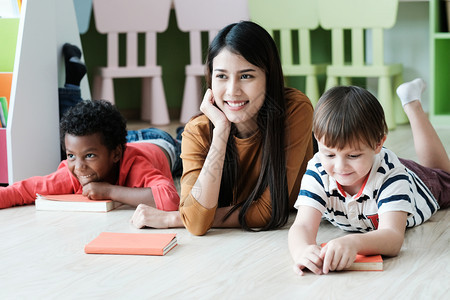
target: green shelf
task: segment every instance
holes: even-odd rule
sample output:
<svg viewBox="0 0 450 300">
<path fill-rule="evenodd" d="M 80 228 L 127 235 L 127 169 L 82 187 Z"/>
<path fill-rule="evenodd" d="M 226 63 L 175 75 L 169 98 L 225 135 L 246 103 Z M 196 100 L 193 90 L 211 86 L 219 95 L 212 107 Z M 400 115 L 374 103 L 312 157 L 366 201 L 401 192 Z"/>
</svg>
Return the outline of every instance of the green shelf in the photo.
<svg viewBox="0 0 450 300">
<path fill-rule="evenodd" d="M 430 121 L 436 126 L 450 126 L 450 34 L 447 30 L 447 19 L 445 7 L 445 2 L 438 0 L 430 0 L 430 64 L 431 68 L 430 73 Z"/>
</svg>

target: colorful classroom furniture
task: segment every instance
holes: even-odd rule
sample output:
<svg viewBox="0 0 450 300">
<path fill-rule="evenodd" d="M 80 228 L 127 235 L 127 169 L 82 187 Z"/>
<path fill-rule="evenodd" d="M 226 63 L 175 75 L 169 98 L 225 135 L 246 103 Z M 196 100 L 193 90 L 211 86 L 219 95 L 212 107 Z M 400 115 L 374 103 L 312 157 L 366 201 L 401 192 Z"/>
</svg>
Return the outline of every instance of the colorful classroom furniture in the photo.
<svg viewBox="0 0 450 300">
<path fill-rule="evenodd" d="M 16 46 L 19 22 L 19 18 L 0 18 L 0 45 L 0 72 L 12 72 L 14 67 L 14 61 Z"/>
<path fill-rule="evenodd" d="M 332 40 L 332 62 L 327 68 L 327 74 L 326 89 L 341 84 L 346 85 L 351 84 L 351 78 L 365 78 L 374 77 L 378 78 L 378 91 L 377 96 L 384 109 L 388 126 L 391 130 L 396 127 L 396 119 L 395 106 L 397 110 L 403 112 L 400 106 L 400 101 L 396 99 L 396 89 L 403 81 L 403 68 L 401 64 L 384 64 L 384 47 L 383 30 L 394 26 L 396 19 L 399 0 L 318 0 L 318 8 L 320 24 L 323 28 L 331 30 Z M 351 61 L 347 63 L 345 44 L 345 30 L 350 30 L 351 42 Z M 366 48 L 366 40 L 370 35 L 372 39 L 371 44 L 372 61 L 368 62 L 365 52 Z M 399 112 L 397 119 L 401 120 L 401 113 Z"/>
<path fill-rule="evenodd" d="M 19 18 L 0 18 L 0 35 L 1 39 L 0 56 L 0 97 L 6 97 L 9 107 L 12 81 L 12 73 L 14 66 L 14 61 L 19 23 Z M 7 149 L 6 127 L 2 129 L 0 125 L 0 183 L 8 183 L 8 172 Z"/>
<path fill-rule="evenodd" d="M 6 154 L 7 150 L 6 139 L 6 130 L 0 130 L 0 178 L 0 183 L 4 183 L 2 184 L 8 183 L 8 175 L 7 156 L 5 155 L 1 155 L 2 154 Z"/>
<path fill-rule="evenodd" d="M 162 68 L 157 65 L 157 43 L 156 34 L 167 30 L 172 0 L 135 0 L 131 1 L 115 0 L 93 0 L 93 7 L 96 27 L 98 32 L 107 34 L 107 66 L 99 68 L 94 80 L 93 93 L 95 99 L 104 99 L 115 103 L 114 94 L 114 86 L 113 79 L 118 78 L 142 78 L 142 95 L 141 118 L 145 120 L 150 120 L 152 124 L 159 125 L 170 123 L 169 115 L 162 80 Z M 145 65 L 138 65 L 138 33 L 145 33 Z M 119 34 L 126 34 L 126 61 L 124 66 L 119 66 Z"/>
<path fill-rule="evenodd" d="M 6 97 L 6 99 L 9 107 L 12 81 L 13 72 L 1 72 L 0 70 L 0 97 Z"/>
<path fill-rule="evenodd" d="M 279 46 L 284 76 L 303 76 L 306 78 L 305 83 L 305 92 L 314 105 L 317 102 L 321 94 L 319 90 L 317 75 L 325 74 L 326 70 L 326 64 L 312 64 L 311 57 L 311 44 L 310 31 L 316 29 L 319 25 L 319 18 L 317 8 L 317 2 L 308 0 L 248 0 L 250 17 L 251 20 L 261 25 L 274 36 L 275 31 L 279 31 L 280 39 Z M 297 33 L 298 38 L 293 40 L 293 32 Z M 298 57 L 298 63 L 293 61 L 295 57 Z M 294 53 L 294 49 L 297 49 L 297 53 Z"/>
<path fill-rule="evenodd" d="M 430 22 L 430 55 L 431 61 L 429 91 L 430 89 L 430 119 L 434 126 L 450 126 L 450 50 L 450 1 L 430 0 L 429 18 Z"/>
<path fill-rule="evenodd" d="M 7 183 L 11 184 L 17 181 L 34 176 L 41 176 L 55 171 L 60 161 L 60 154 L 58 102 L 58 81 L 59 77 L 65 78 L 64 65 L 61 49 L 64 42 L 69 42 L 82 48 L 72 0 L 42 0 L 38 1 L 24 1 L 22 5 L 19 25 L 16 29 L 17 39 L 11 88 L 11 95 L 7 128 L 0 130 L 0 145 L 6 136 L 6 152 L 0 150 L 0 161 L 7 157 Z M 90 96 L 87 77 L 86 75 L 81 84 L 82 95 Z"/>
<path fill-rule="evenodd" d="M 190 54 L 190 63 L 185 68 L 186 77 L 181 111 L 180 122 L 184 123 L 188 122 L 191 117 L 199 113 L 200 104 L 203 97 L 201 85 L 202 79 L 205 73 L 203 61 L 202 32 L 208 32 L 208 40 L 210 43 L 219 30 L 229 24 L 249 19 L 247 1 L 239 0 L 174 0 L 175 13 L 179 29 L 184 32 L 189 32 Z"/>
</svg>

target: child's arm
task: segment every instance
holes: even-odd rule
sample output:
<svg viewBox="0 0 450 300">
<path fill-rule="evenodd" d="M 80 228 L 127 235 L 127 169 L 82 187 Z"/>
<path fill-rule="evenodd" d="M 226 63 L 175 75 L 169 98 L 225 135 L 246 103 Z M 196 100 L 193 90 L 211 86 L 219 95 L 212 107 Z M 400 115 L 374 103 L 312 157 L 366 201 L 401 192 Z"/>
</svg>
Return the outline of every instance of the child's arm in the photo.
<svg viewBox="0 0 450 300">
<path fill-rule="evenodd" d="M 117 185 L 113 185 L 105 182 L 91 182 L 83 186 L 83 195 L 84 195 L 93 200 L 109 199 L 117 201 L 131 206 L 136 207 L 140 204 L 145 204 L 149 206 L 156 207 L 155 201 L 153 196 L 152 189 L 147 187 L 137 188 L 126 187 Z"/>
<path fill-rule="evenodd" d="M 320 256 L 323 260 L 323 273 L 326 274 L 330 271 L 341 270 L 351 265 L 356 258 L 356 254 L 369 255 L 379 254 L 389 256 L 396 256 L 399 252 L 403 243 L 407 217 L 407 213 L 402 211 L 392 211 L 383 213 L 379 217 L 379 224 L 378 229 L 367 233 L 357 234 L 351 234 L 329 241 L 326 246 L 322 248 Z"/>
<path fill-rule="evenodd" d="M 147 205 L 140 204 L 137 207 L 130 221 L 135 227 L 140 228 L 146 227 L 159 228 L 170 228 L 185 227 L 180 216 L 179 211 L 163 211 Z M 232 207 L 224 207 L 222 208 L 217 208 L 212 227 L 239 227 L 240 225 L 238 219 L 239 210 L 234 211 L 224 222 L 223 218 Z"/>
<path fill-rule="evenodd" d="M 290 253 L 294 261 L 294 270 L 298 275 L 303 275 L 303 269 L 308 269 L 317 274 L 322 274 L 322 259 L 320 256 L 320 247 L 316 243 L 316 238 L 321 219 L 322 213 L 318 210 L 312 207 L 306 206 L 300 206 L 295 220 L 289 231 L 288 240 Z"/>
</svg>

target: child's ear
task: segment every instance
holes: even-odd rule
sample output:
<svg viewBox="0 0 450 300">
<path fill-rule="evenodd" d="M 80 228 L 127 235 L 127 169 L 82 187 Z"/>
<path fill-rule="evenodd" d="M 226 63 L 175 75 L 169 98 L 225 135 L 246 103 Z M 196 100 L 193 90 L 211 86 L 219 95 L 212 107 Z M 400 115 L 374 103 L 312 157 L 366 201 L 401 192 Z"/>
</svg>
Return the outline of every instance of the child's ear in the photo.
<svg viewBox="0 0 450 300">
<path fill-rule="evenodd" d="M 113 151 L 113 159 L 114 163 L 117 163 L 122 157 L 123 151 L 123 147 L 120 145 L 118 145 Z"/>
<path fill-rule="evenodd" d="M 375 153 L 377 154 L 380 153 L 381 150 L 383 146 L 385 141 L 386 141 L 387 135 L 384 135 L 384 136 L 381 140 L 377 145 L 375 149 Z"/>
</svg>

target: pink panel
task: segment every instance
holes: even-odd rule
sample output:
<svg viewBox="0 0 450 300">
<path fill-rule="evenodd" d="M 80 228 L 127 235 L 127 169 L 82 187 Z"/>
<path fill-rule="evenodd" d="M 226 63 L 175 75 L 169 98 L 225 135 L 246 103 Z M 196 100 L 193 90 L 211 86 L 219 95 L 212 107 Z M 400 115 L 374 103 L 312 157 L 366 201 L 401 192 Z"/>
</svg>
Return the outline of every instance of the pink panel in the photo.
<svg viewBox="0 0 450 300">
<path fill-rule="evenodd" d="M 7 159 L 6 136 L 6 129 L 0 129 L 0 183 L 8 183 L 8 178 Z"/>
<path fill-rule="evenodd" d="M 134 0 L 130 1 L 118 0 L 93 0 L 93 7 L 96 25 L 97 30 L 101 33 L 118 32 L 124 33 L 127 32 L 142 32 L 151 31 L 162 32 L 167 30 L 172 0 Z"/>
<path fill-rule="evenodd" d="M 226 25 L 244 20 L 249 20 L 248 4 L 247 1 L 241 0 L 174 0 L 175 11 L 178 27 L 183 31 L 199 30 L 200 31 L 219 30 L 226 26 Z"/>
</svg>

